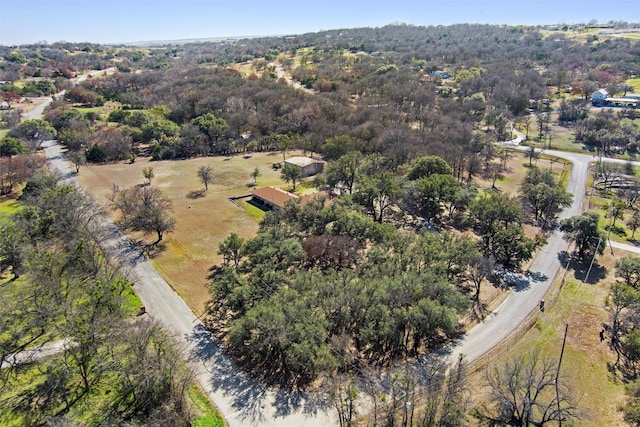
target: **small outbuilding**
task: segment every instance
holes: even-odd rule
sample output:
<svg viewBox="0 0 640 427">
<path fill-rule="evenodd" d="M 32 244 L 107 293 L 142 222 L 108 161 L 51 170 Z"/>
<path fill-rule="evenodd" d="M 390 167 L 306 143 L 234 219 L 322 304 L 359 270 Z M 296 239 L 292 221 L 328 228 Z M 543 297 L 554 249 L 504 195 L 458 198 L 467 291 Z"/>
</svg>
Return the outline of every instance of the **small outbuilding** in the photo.
<svg viewBox="0 0 640 427">
<path fill-rule="evenodd" d="M 307 157 L 297 156 L 285 160 L 285 165 L 292 165 L 300 168 L 304 177 L 316 175 L 323 172 L 324 166 L 324 162 Z"/>
<path fill-rule="evenodd" d="M 609 92 L 605 89 L 602 88 L 592 93 L 591 99 L 593 105 L 600 105 L 604 103 L 605 99 L 606 99 L 610 96 Z"/>
</svg>

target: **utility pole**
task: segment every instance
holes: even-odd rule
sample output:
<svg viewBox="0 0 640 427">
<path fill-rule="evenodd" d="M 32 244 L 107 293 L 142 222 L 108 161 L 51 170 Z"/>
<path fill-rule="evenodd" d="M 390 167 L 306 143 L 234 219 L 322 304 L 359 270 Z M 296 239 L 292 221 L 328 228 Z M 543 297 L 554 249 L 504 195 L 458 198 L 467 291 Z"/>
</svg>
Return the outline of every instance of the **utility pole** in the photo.
<svg viewBox="0 0 640 427">
<path fill-rule="evenodd" d="M 562 421 L 560 401 L 559 394 L 559 385 L 558 381 L 560 372 L 561 364 L 565 347 L 568 329 L 568 322 L 565 326 L 565 329 L 561 351 L 559 360 L 556 373 L 555 381 L 556 399 L 557 403 L 558 419 L 559 427 L 562 427 Z"/>
</svg>

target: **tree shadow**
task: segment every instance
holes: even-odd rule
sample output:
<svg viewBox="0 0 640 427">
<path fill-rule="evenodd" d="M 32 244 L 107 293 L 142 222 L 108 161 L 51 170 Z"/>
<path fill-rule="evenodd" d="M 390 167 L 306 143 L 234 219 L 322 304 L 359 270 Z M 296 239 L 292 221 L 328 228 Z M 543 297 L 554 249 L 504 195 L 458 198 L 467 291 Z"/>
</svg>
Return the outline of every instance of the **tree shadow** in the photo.
<svg viewBox="0 0 640 427">
<path fill-rule="evenodd" d="M 304 391 L 288 389 L 284 387 L 278 387 L 275 391 L 274 399 L 272 403 L 268 401 L 270 393 L 267 384 L 259 381 L 240 368 L 226 353 L 218 340 L 213 337 L 210 331 L 200 324 L 194 328 L 194 332 L 187 337 L 188 341 L 194 344 L 194 355 L 201 359 L 209 374 L 211 385 L 214 391 L 222 391 L 231 401 L 232 408 L 238 411 L 240 419 L 249 421 L 253 425 L 265 424 L 265 410 L 269 404 L 274 408 L 273 418 L 278 418 L 287 416 L 297 412 L 313 416 L 326 407 L 324 400 L 319 393 L 308 393 Z"/>
<path fill-rule="evenodd" d="M 160 241 L 152 243 L 148 243 L 142 240 L 137 240 L 136 244 L 141 250 L 143 254 L 145 254 L 148 258 L 152 259 L 159 255 L 166 250 L 166 244 L 164 241 Z"/>
<path fill-rule="evenodd" d="M 485 318 L 488 313 L 487 305 L 479 300 L 473 302 L 469 315 L 472 320 L 482 322 Z"/>
<path fill-rule="evenodd" d="M 523 291 L 529 288 L 531 284 L 528 275 L 518 271 L 504 270 L 497 274 L 500 280 L 501 286 L 506 288 L 511 287 L 517 292 Z"/>
<path fill-rule="evenodd" d="M 192 191 L 188 193 L 186 197 L 190 199 L 198 199 L 204 197 L 205 193 L 205 190 L 195 190 L 197 191 Z"/>
<path fill-rule="evenodd" d="M 607 276 L 607 269 L 595 261 L 592 263 L 591 259 L 587 260 L 583 260 L 573 254 L 569 254 L 565 251 L 563 251 L 558 254 L 558 258 L 562 265 L 568 265 L 568 270 L 572 271 L 575 279 L 591 285 L 596 284 Z"/>
</svg>

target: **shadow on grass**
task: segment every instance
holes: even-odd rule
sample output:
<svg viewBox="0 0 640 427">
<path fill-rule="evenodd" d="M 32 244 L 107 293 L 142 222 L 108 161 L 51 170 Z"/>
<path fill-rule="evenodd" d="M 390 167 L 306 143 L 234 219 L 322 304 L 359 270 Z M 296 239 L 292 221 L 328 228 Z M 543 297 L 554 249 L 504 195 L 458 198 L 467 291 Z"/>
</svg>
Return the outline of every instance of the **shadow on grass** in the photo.
<svg viewBox="0 0 640 427">
<path fill-rule="evenodd" d="M 190 199 L 198 199 L 204 197 L 205 193 L 205 190 L 198 190 L 196 191 L 192 191 L 188 193 L 186 197 Z"/>
<path fill-rule="evenodd" d="M 591 258 L 583 260 L 573 254 L 569 254 L 565 251 L 563 251 L 558 254 L 558 258 L 562 265 L 568 265 L 568 270 L 572 271 L 575 278 L 576 279 L 584 283 L 591 284 L 595 284 L 606 277 L 607 273 L 607 269 L 603 266 L 597 263 L 597 257 L 594 259 L 593 264 Z"/>
</svg>

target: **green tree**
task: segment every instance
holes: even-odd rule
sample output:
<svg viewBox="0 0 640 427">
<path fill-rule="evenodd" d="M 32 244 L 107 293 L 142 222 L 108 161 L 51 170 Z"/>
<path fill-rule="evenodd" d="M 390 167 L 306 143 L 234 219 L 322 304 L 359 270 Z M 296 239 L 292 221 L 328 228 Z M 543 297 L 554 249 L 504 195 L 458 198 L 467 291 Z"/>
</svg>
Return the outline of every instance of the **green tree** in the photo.
<svg viewBox="0 0 640 427">
<path fill-rule="evenodd" d="M 205 190 L 208 190 L 208 185 L 213 182 L 213 168 L 210 166 L 200 166 L 197 172 L 198 177 L 205 187 Z"/>
<path fill-rule="evenodd" d="M 297 183 L 302 179 L 302 172 L 300 168 L 294 165 L 286 164 L 281 171 L 281 178 L 286 181 L 291 183 L 293 187 L 293 191 L 295 191 Z"/>
<path fill-rule="evenodd" d="M 193 119 L 191 123 L 197 127 L 204 136 L 209 146 L 209 153 L 215 153 L 218 149 L 217 144 L 228 128 L 228 124 L 223 118 L 219 117 L 212 113 L 207 113 Z"/>
<path fill-rule="evenodd" d="M 621 259 L 617 261 L 615 266 L 616 270 L 618 276 L 623 278 L 625 284 L 633 287 L 638 290 L 640 290 L 640 258 L 635 256 L 626 256 Z"/>
<path fill-rule="evenodd" d="M 559 184 L 555 182 L 552 172 L 548 170 L 543 170 L 533 166 L 528 172 L 526 177 L 521 186 L 521 192 L 525 200 L 531 205 L 535 218 L 543 222 L 544 226 L 550 226 L 562 208 L 570 206 L 572 199 L 572 195 L 561 188 Z"/>
<path fill-rule="evenodd" d="M 625 388 L 628 399 L 624 406 L 621 408 L 623 412 L 625 421 L 631 425 L 636 427 L 640 426 L 640 379 L 626 385 Z"/>
<path fill-rule="evenodd" d="M 472 224 L 481 237 L 481 250 L 486 257 L 493 257 L 499 263 L 505 266 L 519 266 L 522 262 L 531 258 L 534 250 L 544 242 L 544 238 L 538 236 L 534 239 L 526 237 L 522 225 L 523 215 L 521 207 L 517 199 L 500 193 L 492 192 L 482 194 L 473 201 L 469 208 L 469 218 Z"/>
<path fill-rule="evenodd" d="M 349 194 L 353 194 L 354 186 L 358 176 L 362 160 L 362 156 L 359 152 L 353 151 L 345 154 L 336 160 L 330 163 L 327 169 L 327 183 L 333 187 L 341 183 L 348 189 Z"/>
<path fill-rule="evenodd" d="M 144 178 L 145 178 L 145 183 L 146 185 L 150 185 L 152 180 L 154 177 L 154 168 L 152 167 L 147 167 L 142 169 L 142 173 Z"/>
<path fill-rule="evenodd" d="M 27 141 L 32 148 L 39 149 L 42 143 L 47 140 L 55 137 L 57 133 L 55 129 L 47 121 L 40 119 L 33 119 L 31 120 L 25 120 L 9 132 L 9 136 L 18 138 Z"/>
<path fill-rule="evenodd" d="M 260 171 L 257 166 L 254 170 L 253 172 L 252 170 L 251 176 L 254 180 L 254 185 L 257 185 L 257 179 L 260 175 Z"/>
<path fill-rule="evenodd" d="M 54 82 L 48 79 L 43 79 L 38 81 L 35 85 L 36 90 L 43 95 L 50 95 L 55 94 L 58 90 L 55 85 Z"/>
<path fill-rule="evenodd" d="M 428 219 L 432 219 L 439 220 L 445 206 L 454 203 L 461 188 L 457 180 L 451 174 L 443 174 L 435 173 L 420 178 L 410 183 L 411 188 L 410 193 L 410 202 L 415 204 L 422 214 L 426 215 Z"/>
<path fill-rule="evenodd" d="M 25 64 L 28 62 L 26 57 L 25 57 L 23 53 L 17 50 L 15 50 L 7 54 L 6 59 L 7 61 L 21 64 Z"/>
<path fill-rule="evenodd" d="M 448 175 L 452 174 L 452 170 L 445 160 L 438 156 L 425 156 L 417 159 L 411 167 L 407 175 L 407 180 L 415 180 L 435 174 Z"/>
<path fill-rule="evenodd" d="M 28 148 L 17 138 L 6 136 L 0 140 L 0 157 L 9 157 L 28 152 Z"/>
<path fill-rule="evenodd" d="M 627 225 L 632 231 L 631 241 L 632 240 L 634 240 L 635 233 L 640 226 L 640 211 L 636 210 L 634 210 L 632 215 L 631 218 L 627 221 Z"/>
<path fill-rule="evenodd" d="M 227 266 L 229 262 L 233 262 L 234 268 L 237 268 L 242 257 L 242 251 L 245 241 L 245 240 L 235 233 L 231 233 L 224 241 L 220 243 L 218 250 L 218 254 L 223 255 L 223 266 Z"/>
<path fill-rule="evenodd" d="M 134 111 L 123 114 L 124 118 L 124 122 L 129 126 L 137 128 L 141 128 L 149 123 L 153 120 L 153 116 L 147 111 L 143 110 L 136 110 Z"/>
<path fill-rule="evenodd" d="M 375 176 L 366 178 L 362 180 L 359 190 L 354 196 L 354 200 L 367 208 L 375 221 L 382 223 L 385 211 L 394 203 L 396 197 L 400 190 L 400 186 L 397 178 L 391 172 L 382 172 Z"/>
<path fill-rule="evenodd" d="M 273 136 L 276 137 L 277 144 L 279 149 L 282 150 L 283 158 L 283 162 L 286 161 L 286 151 L 293 146 L 294 142 L 294 140 L 290 135 L 278 134 Z"/>
<path fill-rule="evenodd" d="M 622 356 L 625 356 L 624 346 L 626 334 L 636 327 L 637 321 L 638 310 L 640 310 L 640 291 L 625 283 L 617 283 L 611 285 L 609 308 L 611 313 L 610 334 L 611 345 L 617 354 L 617 359 L 614 366 L 618 367 Z"/>
<path fill-rule="evenodd" d="M 601 232 L 598 228 L 599 215 L 595 212 L 589 211 L 577 216 L 570 217 L 560 222 L 560 229 L 564 234 L 564 239 L 574 243 L 578 253 L 578 257 L 583 260 L 595 254 L 603 254 L 606 244 L 606 240 Z"/>
<path fill-rule="evenodd" d="M 143 142 L 147 142 L 156 141 L 161 144 L 165 143 L 169 140 L 179 135 L 180 129 L 179 125 L 169 120 L 157 119 L 146 124 L 141 127 L 142 133 L 142 138 Z"/>
</svg>

